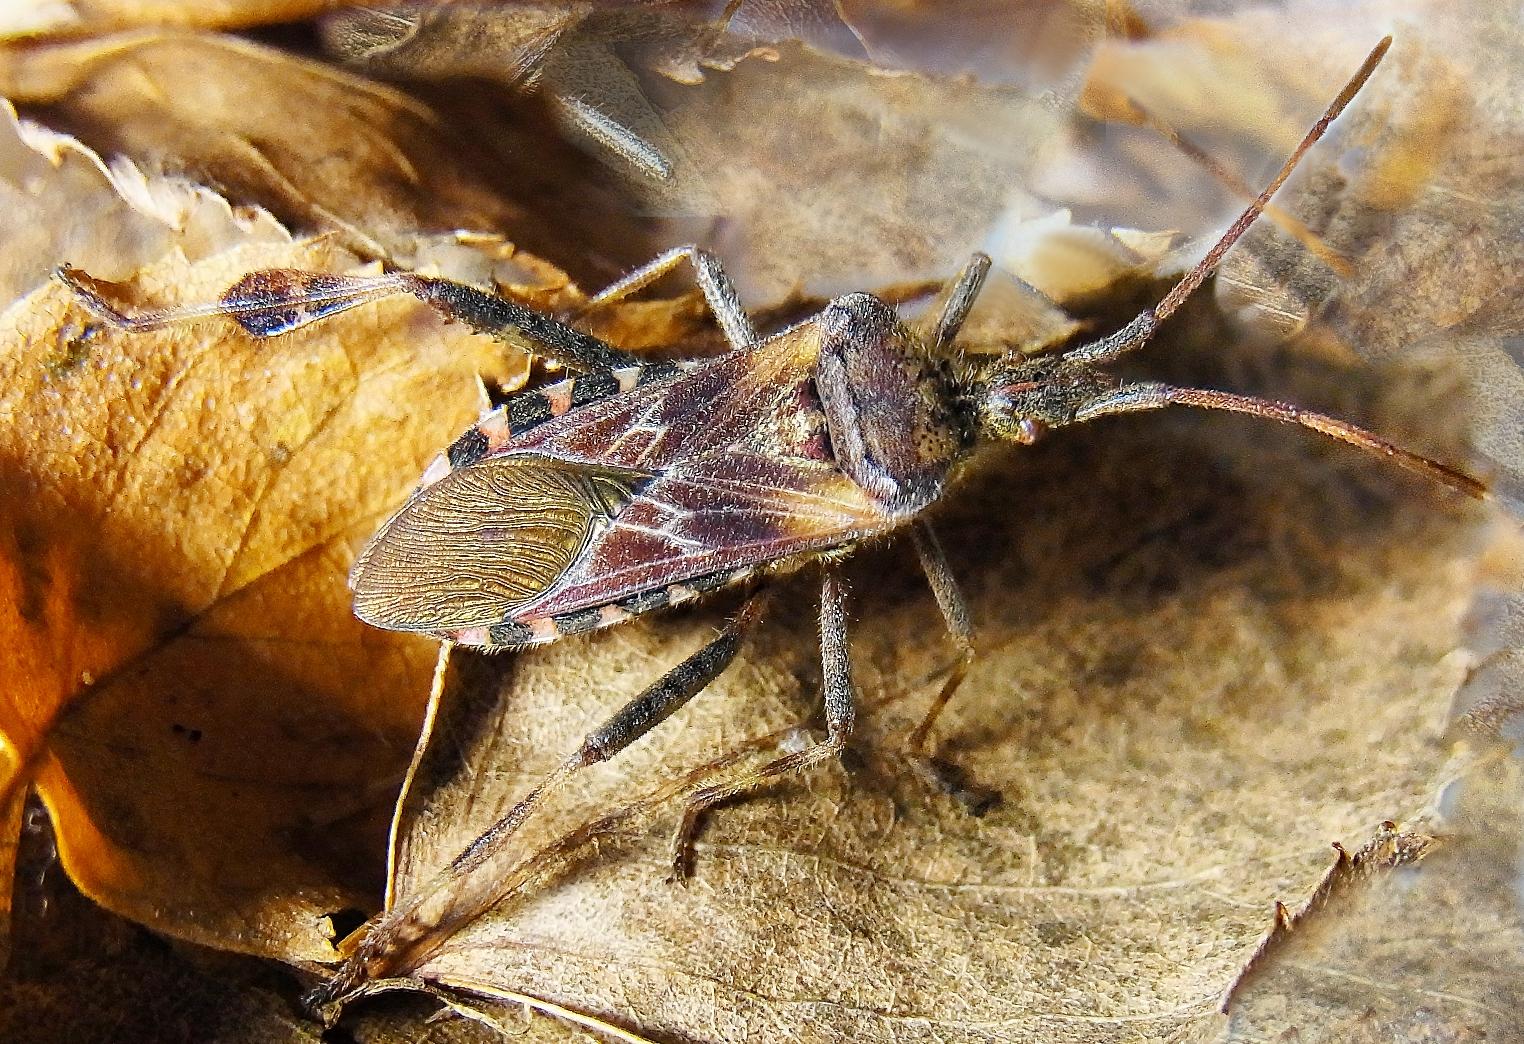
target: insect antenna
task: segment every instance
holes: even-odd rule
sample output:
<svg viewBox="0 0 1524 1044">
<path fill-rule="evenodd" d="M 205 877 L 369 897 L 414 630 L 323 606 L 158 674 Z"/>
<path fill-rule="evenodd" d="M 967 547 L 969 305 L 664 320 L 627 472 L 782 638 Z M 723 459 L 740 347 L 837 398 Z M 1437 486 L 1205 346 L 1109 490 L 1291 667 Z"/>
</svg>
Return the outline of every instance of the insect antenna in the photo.
<svg viewBox="0 0 1524 1044">
<path fill-rule="evenodd" d="M 1122 329 L 1052 359 L 999 364 L 983 381 L 988 393 L 978 413 L 990 436 L 1029 443 L 1049 428 L 1092 420 L 1109 415 L 1159 409 L 1177 405 L 1250 415 L 1304 427 L 1353 446 L 1474 498 L 1487 499 L 1487 485 L 1462 471 L 1401 448 L 1374 433 L 1344 421 L 1289 404 L 1213 390 L 1178 387 L 1156 382 L 1121 382 L 1101 371 L 1101 367 L 1144 346 L 1158 329 L 1216 269 L 1227 252 L 1258 217 L 1306 153 L 1363 87 L 1392 44 L 1390 36 L 1381 40 L 1264 189 L 1202 258 L 1153 308 L 1143 311 Z"/>
<path fill-rule="evenodd" d="M 1365 84 L 1390 47 L 1393 39 L 1388 35 L 1375 46 L 1359 69 L 1308 132 L 1272 180 L 1205 255 L 1153 308 L 1144 311 L 1120 330 L 1065 354 L 1064 359 L 1077 362 L 1105 363 L 1143 347 L 1163 321 L 1176 311 L 1205 280 L 1214 273 L 1226 253 L 1255 221 L 1298 164 L 1303 155 L 1315 144 Z"/>
<path fill-rule="evenodd" d="M 1215 179 L 1240 199 L 1255 200 L 1257 192 L 1250 184 L 1200 146 L 1180 133 L 1166 120 L 1131 98 L 1123 96 L 1123 118 L 1158 135 Z M 1355 272 L 1350 262 L 1295 216 L 1269 202 L 1262 211 L 1263 215 L 1341 277 L 1349 277 Z"/>
<path fill-rule="evenodd" d="M 1457 469 L 1404 449 L 1374 433 L 1351 423 L 1285 403 L 1214 390 L 1180 387 L 1151 382 L 1125 384 L 1088 400 L 1075 411 L 1073 422 L 1078 423 L 1109 415 L 1160 409 L 1178 405 L 1249 415 L 1307 428 L 1385 459 L 1403 468 L 1477 499 L 1488 499 L 1488 490 L 1485 483 Z"/>
</svg>

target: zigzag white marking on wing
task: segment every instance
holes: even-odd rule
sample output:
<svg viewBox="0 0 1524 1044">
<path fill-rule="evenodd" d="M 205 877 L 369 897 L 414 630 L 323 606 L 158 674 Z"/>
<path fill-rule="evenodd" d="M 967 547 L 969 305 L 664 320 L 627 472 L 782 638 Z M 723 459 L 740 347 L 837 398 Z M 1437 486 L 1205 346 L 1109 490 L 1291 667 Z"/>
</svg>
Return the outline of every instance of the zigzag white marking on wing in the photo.
<svg viewBox="0 0 1524 1044">
<path fill-rule="evenodd" d="M 685 551 L 701 551 L 706 549 L 706 545 L 702 542 L 691 538 L 682 537 L 662 528 L 647 526 L 626 521 L 614 523 L 614 528 L 650 535 L 680 547 Z"/>
<path fill-rule="evenodd" d="M 638 434 L 652 436 L 636 459 L 636 463 L 645 464 L 653 450 L 660 445 L 669 429 L 667 425 L 651 422 L 651 416 L 661 405 L 658 399 L 648 403 L 639 419 L 630 425 L 615 439 L 606 452 L 609 456 L 613 456 L 625 445 L 626 441 Z"/>
<path fill-rule="evenodd" d="M 755 484 L 716 477 L 706 477 L 702 479 L 688 479 L 680 475 L 669 474 L 665 481 L 703 489 L 713 489 L 737 493 L 758 505 L 754 510 L 775 514 L 806 517 L 827 521 L 846 520 L 860 523 L 862 514 L 855 504 L 836 496 L 802 487 Z M 762 506 L 769 500 L 773 501 L 771 507 Z"/>
</svg>

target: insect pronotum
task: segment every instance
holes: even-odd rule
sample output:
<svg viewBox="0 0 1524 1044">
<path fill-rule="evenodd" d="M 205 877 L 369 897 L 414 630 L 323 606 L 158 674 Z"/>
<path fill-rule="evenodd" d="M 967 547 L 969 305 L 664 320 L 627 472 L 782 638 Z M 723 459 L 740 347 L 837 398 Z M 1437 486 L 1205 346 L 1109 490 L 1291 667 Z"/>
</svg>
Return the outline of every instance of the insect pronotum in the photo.
<svg viewBox="0 0 1524 1044">
<path fill-rule="evenodd" d="M 1106 367 L 1141 348 L 1206 278 L 1374 70 L 1391 41 L 1377 46 L 1261 194 L 1159 303 L 1105 337 L 1056 355 L 959 358 L 949 351 L 991 264 L 977 254 L 959 275 L 929 338 L 916 338 L 887 303 L 866 293 L 846 294 L 803 322 L 762 338 L 755 330 L 717 259 L 695 246 L 671 250 L 592 298 L 592 307 L 630 295 L 687 259 L 732 351 L 717 358 L 648 364 L 555 318 L 463 284 L 402 272 L 364 278 L 276 269 L 250 273 L 214 304 L 124 316 L 106 303 L 89 277 L 66 268 L 59 273 L 91 310 L 119 327 L 138 331 L 189 318 L 224 314 L 258 337 L 280 334 L 382 296 L 411 293 L 452 319 L 578 371 L 574 377 L 516 396 L 485 414 L 428 467 L 418 488 L 361 552 L 350 576 L 356 615 L 372 624 L 486 649 L 519 649 L 594 630 L 754 578 L 818 563 L 826 738 L 691 797 L 673 838 L 673 874 L 685 875 L 687 842 L 702 810 L 839 754 L 853 729 L 854 699 L 840 554 L 861 542 L 908 529 L 953 639 L 964 654 L 911 737 L 911 750 L 924 756 L 936 717 L 958 687 L 975 644 L 965 603 L 923 512 L 945 495 L 976 448 L 994 441 L 1032 442 L 1049 430 L 1129 412 L 1181 405 L 1241 413 L 1314 429 L 1476 497 L 1486 492 L 1477 480 L 1348 423 L 1290 405 L 1216 391 L 1118 379 Z M 599 726 L 473 848 L 511 834 L 551 790 L 582 768 L 614 756 L 695 696 L 731 662 L 762 611 L 761 591 L 753 592 L 719 636 L 660 678 Z"/>
</svg>

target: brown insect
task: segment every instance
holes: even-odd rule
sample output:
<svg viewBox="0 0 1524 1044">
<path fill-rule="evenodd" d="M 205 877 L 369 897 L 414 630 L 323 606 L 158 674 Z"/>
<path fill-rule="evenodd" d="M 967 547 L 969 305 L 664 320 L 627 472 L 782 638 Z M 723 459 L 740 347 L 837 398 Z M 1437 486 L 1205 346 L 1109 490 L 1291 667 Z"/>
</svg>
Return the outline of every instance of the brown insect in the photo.
<svg viewBox="0 0 1524 1044">
<path fill-rule="evenodd" d="M 276 335 L 384 295 L 412 293 L 456 321 L 579 371 L 578 375 L 514 398 L 486 414 L 428 468 L 417 490 L 362 551 L 350 575 L 356 614 L 368 623 L 486 649 L 518 649 L 593 630 L 746 581 L 818 564 L 823 575 L 820 608 L 826 738 L 741 778 L 696 792 L 682 817 L 672 850 L 674 874 L 683 876 L 686 841 L 703 809 L 840 753 L 853 727 L 854 697 L 848 651 L 846 591 L 836 563 L 863 542 L 908 529 L 961 658 L 910 741 L 923 756 L 934 721 L 961 681 L 975 644 L 969 614 L 924 512 L 946 494 L 978 447 L 996 441 L 1032 442 L 1049 430 L 1117 414 L 1182 405 L 1242 413 L 1311 428 L 1474 496 L 1485 493 L 1478 481 L 1345 422 L 1287 405 L 1223 392 L 1119 380 L 1106 367 L 1139 348 L 1211 273 L 1313 144 L 1371 75 L 1390 40 L 1377 47 L 1272 181 L 1195 267 L 1156 305 L 1111 335 L 1051 357 L 956 357 L 949 351 L 991 264 L 979 254 L 962 271 L 928 339 L 916 338 L 887 303 L 862 292 L 838 298 L 814 317 L 766 337 L 758 335 L 717 260 L 694 246 L 670 251 L 591 299 L 595 306 L 635 293 L 687 258 L 733 351 L 701 361 L 647 364 L 558 320 L 462 284 L 403 272 L 363 278 L 278 270 L 251 273 L 213 306 L 124 316 L 105 303 L 87 276 L 66 270 L 61 275 L 93 310 L 121 328 L 142 329 L 193 316 L 227 314 L 256 336 Z M 617 754 L 705 688 L 735 658 L 744 634 L 760 619 L 760 594 L 754 592 L 721 634 L 617 711 L 489 833 L 496 839 L 514 831 L 549 791 L 574 772 Z"/>
</svg>

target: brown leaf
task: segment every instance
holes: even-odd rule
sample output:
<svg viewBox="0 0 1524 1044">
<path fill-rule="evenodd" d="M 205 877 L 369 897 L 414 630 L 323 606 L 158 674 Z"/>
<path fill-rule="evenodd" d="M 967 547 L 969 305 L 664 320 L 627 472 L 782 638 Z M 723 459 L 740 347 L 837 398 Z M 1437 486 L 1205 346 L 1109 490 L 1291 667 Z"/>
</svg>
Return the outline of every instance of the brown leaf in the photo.
<svg viewBox="0 0 1524 1044">
<path fill-rule="evenodd" d="M 0 1039 L 42 1044 L 108 1040 L 117 1044 L 316 1044 L 322 1037 L 321 1027 L 303 1016 L 297 1003 L 297 986 L 280 968 L 260 959 L 204 950 L 188 945 L 166 946 L 163 940 L 81 898 L 45 851 L 32 851 L 25 861 L 27 903 L 19 950 L 0 979 Z M 352 1022 L 353 1039 L 370 1044 L 410 1044 L 425 1039 L 442 1044 L 483 1044 L 497 1039 L 487 1028 L 459 1019 L 444 1024 L 429 1001 L 392 1005 Z M 46 817 L 33 807 L 27 848 L 44 848 L 51 843 Z"/>
<path fill-rule="evenodd" d="M 584 2 L 515 4 L 511 5 L 437 4 L 404 1 L 383 5 L 340 9 L 319 22 L 325 49 L 339 60 L 378 75 L 403 79 L 424 78 L 480 77 L 525 84 L 538 77 L 548 54 L 595 13 L 594 5 Z"/>
<path fill-rule="evenodd" d="M 477 373 L 508 389 L 524 381 L 527 361 L 405 300 L 359 310 L 290 336 L 257 342 L 219 318 L 133 335 L 104 328 L 51 283 L 12 306 L 0 327 L 0 365 L 6 374 L 0 553 L 6 691 L 0 705 L 6 809 L 35 781 L 56 818 L 65 867 L 91 897 L 158 930 L 228 948 L 318 960 L 331 955 L 325 914 L 360 905 L 378 884 L 386 813 L 412 747 L 432 652 L 428 644 L 366 630 L 350 617 L 344 577 L 351 550 L 415 481 L 422 464 L 454 437 L 478 407 Z M 56 263 L 79 262 L 100 276 L 133 277 L 126 304 L 207 304 L 253 267 L 349 269 L 359 262 L 330 240 L 296 242 L 268 213 L 235 208 L 205 189 L 145 175 L 120 160 L 110 168 L 78 142 L 9 121 L 7 147 L 12 286 L 35 284 Z M 418 261 L 506 290 L 543 308 L 577 308 L 586 301 L 559 270 L 489 235 L 416 239 Z M 599 328 L 635 343 L 701 325 L 691 306 L 663 312 L 651 304 L 597 313 Z"/>
<path fill-rule="evenodd" d="M 187 4 L 169 0 L 63 0 L 57 2 L 11 5 L 0 19 L 0 39 L 22 38 L 36 36 L 72 36 L 149 26 L 236 29 L 310 17 L 332 7 L 334 0 L 223 0 L 209 4 Z"/>
<path fill-rule="evenodd" d="M 1364 838 L 1381 819 L 1405 817 L 1427 804 L 1443 754 L 1439 725 L 1463 666 L 1451 651 L 1470 591 L 1471 512 L 1329 447 L 1225 418 L 1111 425 L 987 463 L 938 519 L 980 628 L 980 658 L 940 732 L 944 754 L 1006 799 L 980 820 L 919 781 L 898 749 L 951 657 L 934 605 L 904 553 L 879 549 L 858 556 L 854 651 L 865 703 L 853 760 L 765 797 L 714 813 L 698 847 L 696 879 L 684 890 L 664 883 L 673 800 L 605 814 L 757 736 L 754 758 L 796 748 L 818 684 L 809 575 L 796 579 L 739 664 L 672 720 L 611 764 L 589 771 L 549 812 L 462 881 L 434 876 L 616 706 L 711 636 L 724 607 L 670 615 L 508 659 L 467 660 L 447 691 L 401 820 L 393 901 L 411 912 L 398 948 L 368 970 L 469 990 L 530 995 L 651 1038 L 743 1039 L 793 1035 L 821 1039 L 1122 1040 L 1174 1038 L 1218 1026 L 1218 1006 L 1269 925 L 1273 902 L 1310 895 L 1325 872 L 1330 840 Z M 1377 391 L 1352 372 L 1303 365 L 1286 396 L 1307 402 L 1332 386 Z M 1422 382 L 1388 398 L 1425 413 Z M 1211 325 L 1196 330 L 1198 352 L 1221 351 Z"/>
<path fill-rule="evenodd" d="M 572 199 L 585 204 L 586 177 L 566 167 L 568 153 L 502 112 L 478 114 L 452 131 L 427 104 L 362 77 L 235 38 L 183 32 L 144 32 L 64 44 L 10 48 L 0 51 L 0 90 L 48 126 L 69 131 L 104 155 L 128 155 L 142 167 L 180 172 L 219 188 L 236 203 L 257 203 L 297 230 L 338 232 L 342 244 L 366 257 L 385 257 L 415 267 L 423 262 L 419 239 L 459 229 L 496 233 L 547 257 L 562 252 L 610 280 L 622 264 L 605 260 L 587 266 L 589 252 L 565 247 L 578 225 Z M 601 256 L 618 258 L 622 242 L 632 237 L 628 223 L 604 214 L 599 220 Z M 571 217 L 554 218 L 545 205 L 564 194 Z M 534 192 L 534 208 L 516 201 Z"/>
<path fill-rule="evenodd" d="M 722 255 L 749 300 L 774 301 L 799 287 L 823 294 L 941 275 L 963 263 L 997 221 L 1021 222 L 1053 211 L 1025 191 L 1027 179 L 1067 115 L 1059 101 L 1077 89 L 1086 19 L 1056 11 L 1033 36 L 1024 10 L 993 9 L 983 22 L 970 7 L 944 20 L 920 12 L 844 11 L 838 4 L 743 3 L 718 41 L 688 3 L 656 3 L 596 10 L 583 4 L 537 4 L 508 11 L 490 6 L 404 4 L 384 12 L 341 12 L 329 23 L 340 54 L 384 75 L 417 78 L 482 75 L 517 83 L 531 78 L 562 127 L 590 142 L 590 153 L 621 166 L 612 146 L 566 108 L 567 100 L 596 109 L 629 130 L 670 168 L 666 177 L 636 177 L 629 189 L 648 208 L 670 219 L 663 236 L 668 242 L 702 238 Z M 916 75 L 878 68 L 861 48 L 854 18 L 875 25 L 888 45 L 884 57 L 916 53 L 916 22 L 956 30 L 919 41 L 922 56 L 939 40 L 948 54 L 968 53 L 954 42 L 969 37 L 1018 41 L 1008 51 L 970 56 L 990 77 Z M 1050 29 L 1065 41 L 1044 51 L 1044 62 L 1021 64 L 1011 51 L 1037 50 Z M 653 66 L 694 83 L 653 82 L 636 74 Z M 709 45 L 730 57 L 710 62 Z M 752 52 L 775 60 L 738 61 Z"/>
<path fill-rule="evenodd" d="M 16 874 L 18 859 L 18 842 L 23 829 L 26 791 L 17 789 L 7 795 L 4 805 L 0 805 L 0 875 L 7 883 L 5 887 L 0 887 L 0 966 L 10 966 L 12 957 L 13 937 L 13 924 L 17 903 L 17 894 L 20 884 Z M 2 778 L 9 779 L 14 771 L 11 764 L 13 756 L 10 751 L 0 748 L 0 756 L 5 759 Z"/>
<path fill-rule="evenodd" d="M 1518 760 L 1496 749 L 1460 770 L 1444 793 L 1448 837 L 1418 866 L 1352 882 L 1332 904 L 1284 936 L 1235 990 L 1229 1003 L 1231 1040 L 1264 1040 L 1297 1031 L 1304 1039 L 1367 1042 L 1414 1039 L 1473 1041 L 1511 1038 L 1521 1025 L 1524 937 L 1517 896 L 1517 850 L 1524 800 Z"/>
<path fill-rule="evenodd" d="M 1039 13 L 1027 5 L 958 5 L 933 11 L 870 3 L 849 5 L 788 1 L 742 3 L 722 28 L 706 20 L 703 5 L 666 1 L 602 8 L 582 3 L 499 6 L 411 3 L 339 12 L 325 21 L 325 39 L 338 56 L 377 74 L 412 80 L 481 77 L 534 88 L 563 128 L 616 168 L 640 168 L 630 191 L 657 213 L 670 216 L 667 239 L 707 237 L 752 300 L 775 300 L 802 284 L 819 293 L 940 275 L 962 263 L 973 248 L 999 241 L 1002 227 L 1050 220 L 1053 209 L 1024 190 L 1068 114 L 1057 102 L 1076 91 L 1085 47 L 1101 26 L 1087 14 L 1054 5 Z M 652 67 L 686 83 L 680 87 L 636 75 Z M 1116 274 L 1103 262 L 1087 279 L 1104 285 Z M 626 145 L 608 138 L 614 125 Z"/>
<path fill-rule="evenodd" d="M 0 108 L 0 208 L 4 215 L 5 244 L 0 253 L 0 298 L 10 303 L 41 284 L 59 263 L 70 262 L 107 279 L 120 279 L 174 248 L 196 259 L 244 241 L 289 242 L 289 233 L 266 213 L 245 208 L 237 211 L 222 198 L 198 186 L 169 179 L 149 178 L 131 163 L 108 164 L 76 140 L 28 122 L 18 122 L 14 110 L 8 104 Z"/>
<path fill-rule="evenodd" d="M 638 70 L 655 69 L 683 82 L 702 80 L 702 69 L 716 63 L 729 67 L 759 49 L 712 19 L 718 12 L 711 5 L 683 0 L 643 0 L 634 4 L 602 5 L 580 1 L 505 5 L 445 4 L 405 0 L 382 6 L 339 10 L 319 22 L 324 47 L 339 60 L 377 76 L 414 81 L 445 81 L 479 77 L 543 98 L 551 116 L 563 132 L 605 163 L 632 176 L 638 190 L 657 191 L 668 199 L 686 194 L 685 184 L 698 173 L 687 168 L 681 145 L 675 141 L 639 81 Z"/>
<path fill-rule="evenodd" d="M 725 217 L 710 239 L 748 296 L 766 301 L 802 285 L 814 292 L 833 292 L 943 274 L 960 266 L 1003 212 L 1020 212 L 1025 178 L 1037 156 L 1030 143 L 1043 140 L 1064 117 L 1060 109 L 1016 88 L 982 86 L 969 81 L 874 73 L 859 64 L 788 45 L 775 63 L 747 62 L 674 94 L 664 118 L 699 174 L 695 194 L 683 200 L 689 210 Z"/>
<path fill-rule="evenodd" d="M 1265 934 L 1276 899 L 1295 908 L 1324 878 L 1331 839 L 1355 849 L 1383 819 L 1411 821 L 1448 792 L 1444 716 L 1467 663 L 1454 650 L 1472 589 L 1478 525 L 1466 509 L 1336 449 L 1239 420 L 1162 417 L 1120 421 L 1024 452 L 992 455 L 939 519 L 981 630 L 981 660 L 939 732 L 943 753 L 1006 799 L 979 821 L 916 780 L 897 749 L 951 657 L 933 606 L 903 551 L 869 548 L 856 562 L 855 654 L 866 705 L 848 764 L 711 816 L 689 889 L 665 887 L 666 836 L 684 773 L 755 738 L 752 758 L 795 747 L 818 684 L 809 577 L 796 578 L 737 669 L 654 736 L 581 782 L 468 882 L 436 882 L 433 875 L 612 708 L 709 637 L 727 605 L 674 614 L 510 659 L 472 662 L 449 693 L 402 815 L 394 898 L 424 901 L 423 938 L 380 972 L 555 1005 L 649 1034 L 698 1038 L 1137 1040 L 1210 1035 L 1226 1028 L 1216 1009 Z M 1054 184 L 1066 146 L 1093 134 L 1062 113 L 1067 81 L 1050 97 L 963 81 L 882 76 L 799 49 L 775 66 L 747 62 L 684 100 L 724 209 L 735 211 L 721 252 L 749 266 L 754 286 L 781 292 L 799 279 L 836 289 L 950 270 L 999 217 L 1019 233 L 1052 219 L 1050 200 L 1073 203 L 1078 226 L 1113 206 L 1111 224 L 1201 233 L 1235 204 L 1209 181 L 1153 182 L 1149 165 L 1115 164 L 1145 190 L 1098 200 L 1094 178 Z M 1139 366 L 1205 383 L 1239 383 L 1453 447 L 1469 416 L 1443 362 L 1408 369 L 1405 343 L 1435 319 L 1440 293 L 1429 288 L 1404 320 L 1372 325 L 1375 378 L 1352 369 L 1340 307 L 1310 311 L 1306 332 L 1285 352 L 1245 345 L 1236 326 L 1202 302 Z M 1369 44 L 1360 22 L 1330 26 L 1287 7 L 1227 52 L 1245 66 L 1275 28 L 1295 51 L 1240 119 L 1216 50 L 1181 90 L 1198 92 L 1200 123 L 1179 122 L 1235 168 L 1252 171 L 1309 121 Z M 294 916 L 290 889 L 312 881 L 307 917 L 357 895 L 331 888 L 340 875 L 293 854 L 339 787 L 364 788 L 333 770 L 296 821 L 254 818 L 276 834 L 268 845 L 215 833 L 192 851 L 278 854 L 266 908 L 233 897 L 261 931 Z M 174 748 L 150 731 L 179 724 L 140 687 L 137 697 L 83 703 L 62 749 L 99 767 L 81 798 L 100 794 Z M 162 508 L 135 544 L 85 510 L 91 541 L 162 564 L 166 545 L 197 567 L 155 571 L 149 608 L 182 614 L 187 597 L 163 598 L 163 572 L 183 585 L 226 564 L 181 544 L 180 515 Z M 295 655 L 295 679 L 348 708 L 397 680 L 378 664 L 334 661 L 327 674 Z M 1115 273 L 1149 271 L 1176 243 L 1064 231 L 1058 245 L 1095 252 Z M 314 607 L 278 639 L 343 628 L 342 551 L 326 561 L 333 592 L 293 586 Z M 1456 857 L 1453 896 L 1412 920 L 1453 930 L 1478 866 L 1504 881 L 1503 863 Z M 385 739 L 326 731 L 346 759 L 383 750 L 400 772 L 403 709 Z M 174 769 L 163 790 L 199 809 L 227 777 Z M 691 333 L 691 302 L 632 320 L 647 341 Z M 1391 1009 L 1417 1010 L 1410 990 L 1447 990 L 1443 969 L 1431 963 L 1391 992 Z M 1165 66 L 1183 70 L 1216 21 L 1172 41 Z M 1290 988 L 1336 1005 L 1353 1003 L 1332 973 Z M 88 504 L 77 453 L 40 458 Z M 1453 283 L 1463 300 L 1498 277 L 1479 261 Z M 412 479 L 414 461 L 365 501 L 377 513 Z M 1060 337 L 1074 328 L 1048 308 L 1027 309 L 1033 328 Z M 1067 285 L 1103 313 L 1125 305 L 1083 286 L 1083 263 Z M 358 826 L 331 838 L 373 858 L 377 835 Z M 53 413 L 50 439 L 103 425 Z M 249 586 L 287 610 L 285 585 L 249 575 Z M 138 823 L 111 804 L 89 806 L 94 824 Z M 301 733 L 312 719 L 276 705 L 275 726 Z M 1386 263 L 1386 300 L 1404 292 L 1403 266 Z M 165 860 L 185 859 L 186 845 L 147 834 Z M 270 425 L 297 404 L 279 397 L 255 416 Z M 303 344 L 354 346 L 344 325 Z M 1508 994 L 1481 1014 L 1505 1033 Z M 193 289 L 147 283 L 144 296 L 164 300 Z M 989 318 L 980 337 L 1031 335 Z M 1348 161 L 1405 167 L 1401 151 Z M 1502 925 L 1504 891 L 1491 887 L 1487 901 Z M 245 945 L 221 920 L 213 942 Z M 349 510 L 327 491 L 311 509 Z M 786 147 L 801 138 L 820 146 L 801 158 Z M 597 221 L 594 205 L 556 220 Z M 415 714 L 422 690 L 394 693 Z M 1245 1006 L 1245 1026 L 1276 1025 Z M 210 429 L 207 447 L 241 444 Z M 1455 1004 L 1463 1030 L 1479 1007 Z M 1361 264 L 1378 268 L 1379 236 Z"/>
<path fill-rule="evenodd" d="M 1154 40 L 1109 44 L 1099 53 L 1090 88 L 1124 95 L 1237 169 L 1253 169 L 1285 154 L 1302 134 L 1303 122 L 1287 99 L 1307 108 L 1317 104 L 1317 82 L 1335 77 L 1386 31 L 1396 39 L 1387 61 L 1276 202 L 1304 223 L 1323 249 L 1312 250 L 1268 225 L 1252 231 L 1224 265 L 1217 294 L 1256 334 L 1300 335 L 1303 346 L 1371 359 L 1422 359 L 1471 386 L 1472 410 L 1462 415 L 1500 493 L 1518 502 L 1521 476 L 1519 355 L 1515 346 L 1521 264 L 1517 192 L 1524 166 L 1496 144 L 1519 137 L 1521 126 L 1511 103 L 1524 76 L 1524 48 L 1511 15 L 1485 8 L 1415 2 L 1345 6 L 1335 15 L 1320 5 L 1295 5 L 1280 11 L 1247 10 L 1207 21 L 1184 22 Z M 1152 177 L 1166 178 L 1183 160 L 1161 157 Z"/>
</svg>

